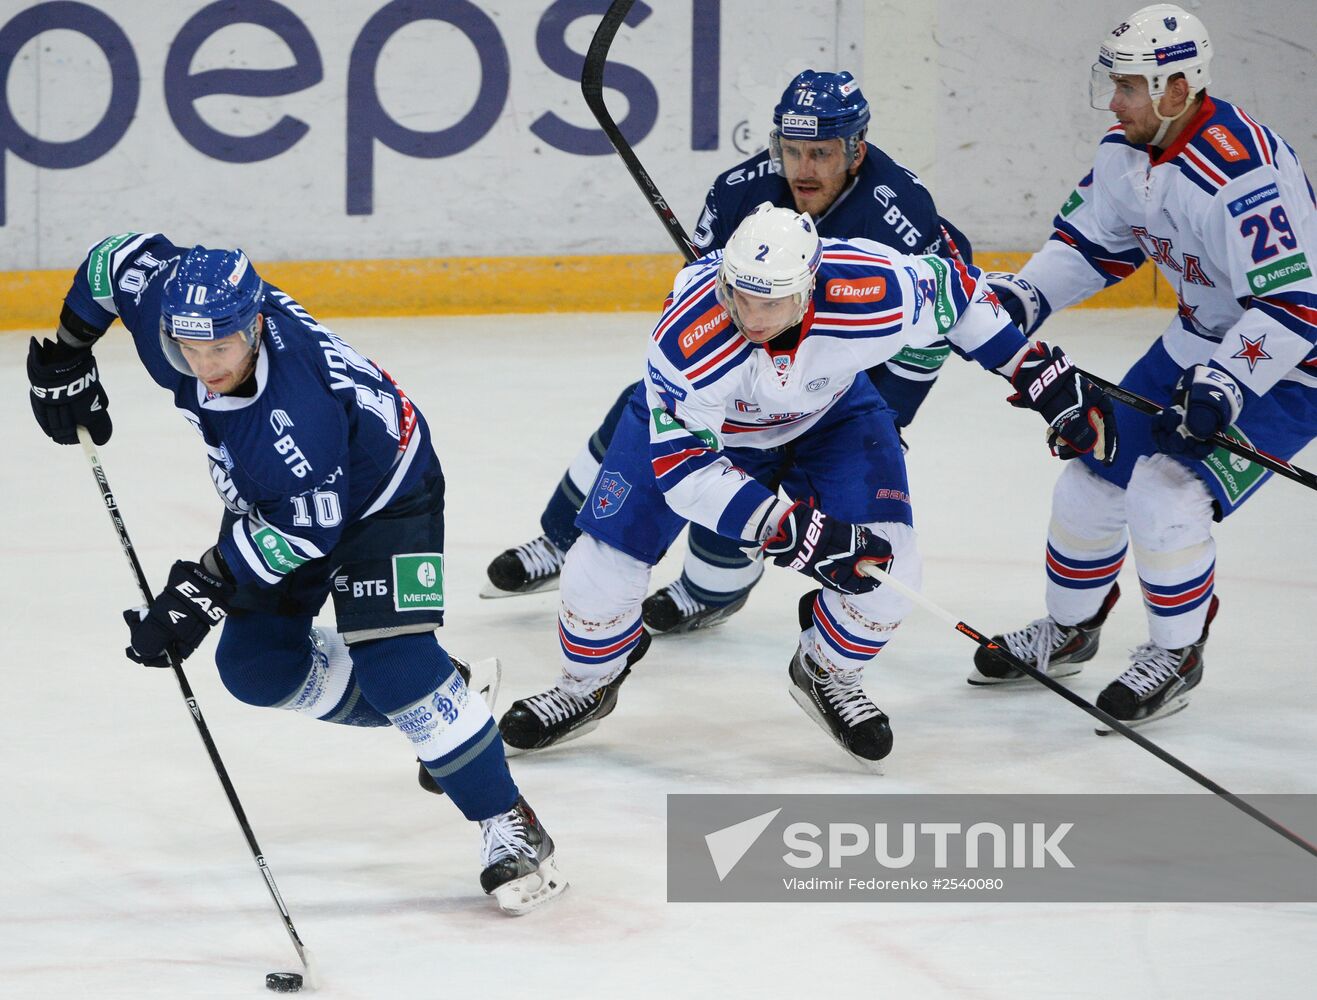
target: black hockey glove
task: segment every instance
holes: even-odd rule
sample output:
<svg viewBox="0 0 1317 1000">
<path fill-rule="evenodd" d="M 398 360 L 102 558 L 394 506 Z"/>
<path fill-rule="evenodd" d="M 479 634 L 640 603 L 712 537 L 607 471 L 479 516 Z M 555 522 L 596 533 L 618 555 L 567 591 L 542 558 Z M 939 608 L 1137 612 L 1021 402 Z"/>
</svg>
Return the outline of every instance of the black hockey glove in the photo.
<svg viewBox="0 0 1317 1000">
<path fill-rule="evenodd" d="M 112 434 L 112 422 L 107 410 L 108 397 L 100 381 L 96 363 L 90 349 L 73 348 L 61 342 L 31 338 L 27 361 L 32 411 L 43 432 L 59 444 L 78 444 L 76 426 L 86 426 L 97 446 L 105 444 Z"/>
<path fill-rule="evenodd" d="M 861 574 L 862 564 L 871 563 L 884 570 L 889 568 L 892 558 L 891 548 L 886 539 L 872 534 L 868 529 L 829 517 L 815 508 L 797 502 L 790 507 L 764 545 L 764 551 L 775 563 L 814 577 L 831 589 L 850 595 L 865 593 L 877 588 L 881 581 Z"/>
<path fill-rule="evenodd" d="M 1009 379 L 1017 391 L 1007 399 L 1014 406 L 1034 409 L 1050 423 L 1046 441 L 1054 454 L 1065 461 L 1090 452 L 1107 466 L 1114 461 L 1117 448 L 1117 434 L 1111 401 L 1106 393 L 1076 371 L 1071 361 L 1062 349 L 1042 341 L 1034 341 Z"/>
<path fill-rule="evenodd" d="M 152 667 L 169 667 L 167 654 L 180 663 L 193 653 L 212 627 L 228 615 L 227 603 L 234 591 L 233 586 L 195 562 L 176 561 L 171 570 L 166 588 L 154 598 L 149 607 L 129 609 L 122 614 L 130 630 L 130 644 L 125 651 L 130 660 Z"/>
<path fill-rule="evenodd" d="M 1205 458 L 1217 446 L 1210 441 L 1214 433 L 1226 431 L 1238 418 L 1244 403 L 1243 394 L 1233 377 L 1223 370 L 1209 365 L 1195 365 L 1183 372 L 1173 391 L 1171 403 L 1152 421 L 1152 436 L 1158 448 L 1165 453 L 1199 459 Z"/>
</svg>

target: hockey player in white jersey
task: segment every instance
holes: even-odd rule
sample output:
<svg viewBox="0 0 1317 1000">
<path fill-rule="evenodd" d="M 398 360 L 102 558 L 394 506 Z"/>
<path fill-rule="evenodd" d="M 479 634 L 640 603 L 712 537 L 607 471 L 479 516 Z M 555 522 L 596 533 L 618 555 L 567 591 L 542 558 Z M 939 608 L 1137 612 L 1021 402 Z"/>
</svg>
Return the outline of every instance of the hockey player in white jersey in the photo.
<svg viewBox="0 0 1317 1000">
<path fill-rule="evenodd" d="M 880 761 L 893 746 L 889 720 L 862 690 L 862 674 L 911 607 L 906 597 L 861 572 L 872 561 L 914 588 L 922 577 L 904 461 L 894 417 L 864 373 L 910 344 L 925 345 L 944 335 L 967 357 L 1013 381 L 1013 403 L 1040 411 L 1050 424 L 1049 438 L 1062 458 L 1091 451 L 1110 460 L 1117 449 L 1109 399 L 1075 371 L 1061 349 L 1023 339 L 975 267 L 937 257 L 906 257 L 870 240 L 820 240 L 810 216 L 764 202 L 737 227 L 726 246 L 681 270 L 648 346 L 644 379 L 632 395 L 577 522 L 583 533 L 567 556 L 560 589 L 561 680 L 547 691 L 515 703 L 499 722 L 509 750 L 536 750 L 585 734 L 614 709 L 620 686 L 651 641 L 640 617 L 650 573 L 687 520 L 695 521 L 823 584 L 800 602 L 801 634 L 789 667 L 792 696 L 842 748 L 863 762 Z"/>
<path fill-rule="evenodd" d="M 215 662 L 227 690 L 247 704 L 285 709 L 315 719 L 350 726 L 392 726 L 407 740 L 429 776 L 481 830 L 482 888 L 506 911 L 517 915 L 557 895 L 567 884 L 557 869 L 552 840 L 513 782 L 489 707 L 465 683 L 466 670 L 436 642 L 435 629 L 443 623 L 444 479 L 425 418 L 390 375 L 313 319 L 291 296 L 263 282 L 243 252 L 179 247 L 160 234 L 125 233 L 96 244 L 74 276 L 54 340 L 30 341 L 28 361 L 32 410 L 43 430 L 59 444 L 77 444 L 76 427 L 85 426 L 98 445 L 110 438 L 112 426 L 92 347 L 118 318 L 131 335 L 143 366 L 203 439 L 226 511 L 216 543 L 197 559 L 174 562 L 166 586 L 145 608 L 126 611 L 129 659 L 155 668 L 186 660 L 215 626 L 223 625 Z M 313 618 L 332 596 L 335 626 L 314 628 Z"/>
<path fill-rule="evenodd" d="M 1133 651 L 1128 668 L 1101 692 L 1097 704 L 1116 718 L 1136 726 L 1180 710 L 1202 677 L 1204 646 L 1220 603 L 1214 591 L 1213 520 L 1224 520 L 1255 494 L 1271 473 L 1212 446 L 1207 439 L 1221 431 L 1288 460 L 1317 435 L 1317 283 L 1311 269 L 1317 234 L 1312 188 L 1290 144 L 1241 109 L 1207 95 L 1212 44 L 1200 19 L 1176 6 L 1161 4 L 1140 9 L 1112 31 L 1093 66 L 1093 104 L 1117 117 L 1098 146 L 1094 167 L 1061 207 L 1052 237 L 1017 275 L 992 279 L 1004 304 L 1029 335 L 1052 313 L 1126 277 L 1149 258 L 1178 293 L 1178 309 L 1168 328 L 1120 383 L 1165 408 L 1155 419 L 1123 407 L 1118 410 L 1121 451 L 1110 467 L 1086 460 L 1068 465 L 1055 487 L 1046 549 L 1046 617 L 996 639 L 1011 652 L 1057 677 L 1075 674 L 1097 652 L 1100 629 L 1120 594 L 1116 581 L 1131 542 L 1149 628 L 1149 641 Z M 969 683 L 988 686 L 1023 679 L 1007 662 L 979 650 Z"/>
</svg>

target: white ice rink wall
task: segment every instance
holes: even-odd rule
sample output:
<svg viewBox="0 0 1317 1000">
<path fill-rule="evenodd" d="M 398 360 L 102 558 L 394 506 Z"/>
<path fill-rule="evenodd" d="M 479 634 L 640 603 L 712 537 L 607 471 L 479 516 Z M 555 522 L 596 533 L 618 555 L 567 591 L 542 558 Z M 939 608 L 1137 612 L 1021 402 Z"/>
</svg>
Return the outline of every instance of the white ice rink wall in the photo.
<svg viewBox="0 0 1317 1000">
<path fill-rule="evenodd" d="M 69 268 L 99 236 L 128 229 L 161 229 L 181 239 L 243 247 L 259 261 L 669 254 L 673 247 L 583 104 L 578 82 L 583 53 L 607 0 L 245 0 L 241 3 L 0 0 L 0 273 Z M 606 100 L 649 171 L 689 229 L 712 177 L 765 144 L 772 106 L 788 78 L 802 67 L 855 69 L 875 110 L 874 140 L 925 176 L 942 209 L 984 250 L 1030 250 L 1043 240 L 1056 207 L 1084 171 L 1109 114 L 1087 108 L 1088 69 L 1099 41 L 1135 0 L 975 3 L 964 0 L 637 0 L 612 49 Z M 1208 22 L 1217 49 L 1213 88 L 1285 133 L 1309 165 L 1317 161 L 1317 127 L 1312 109 L 1317 23 L 1311 0 L 1270 0 L 1248 4 L 1187 2 Z"/>
</svg>

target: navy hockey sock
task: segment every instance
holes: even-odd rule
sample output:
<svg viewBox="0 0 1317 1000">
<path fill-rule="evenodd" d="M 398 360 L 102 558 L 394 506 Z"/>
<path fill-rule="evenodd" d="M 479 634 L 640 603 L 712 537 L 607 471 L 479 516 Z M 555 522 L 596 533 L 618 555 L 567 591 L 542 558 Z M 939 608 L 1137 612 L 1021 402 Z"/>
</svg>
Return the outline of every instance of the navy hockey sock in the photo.
<svg viewBox="0 0 1317 1000">
<path fill-rule="evenodd" d="M 353 655 L 363 693 L 372 704 L 383 711 L 398 730 L 412 742 L 414 750 L 434 778 L 469 820 L 485 819 L 510 809 L 520 795 L 505 763 L 503 744 L 489 709 L 481 698 L 471 693 L 432 633 L 391 637 L 353 646 Z"/>
</svg>

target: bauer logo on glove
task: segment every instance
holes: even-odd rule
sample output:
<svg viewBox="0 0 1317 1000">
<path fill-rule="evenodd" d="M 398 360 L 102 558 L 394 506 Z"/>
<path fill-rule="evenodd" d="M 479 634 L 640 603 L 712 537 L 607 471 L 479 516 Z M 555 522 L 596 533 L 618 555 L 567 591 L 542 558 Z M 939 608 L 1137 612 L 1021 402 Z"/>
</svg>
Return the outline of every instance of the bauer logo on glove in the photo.
<svg viewBox="0 0 1317 1000">
<path fill-rule="evenodd" d="M 1080 373 L 1062 349 L 1036 340 L 1028 346 L 1009 379 L 1017 391 L 1007 399 L 1014 406 L 1034 409 L 1048 421 L 1047 442 L 1053 454 L 1065 461 L 1089 453 L 1109 466 L 1116 457 L 1117 435 L 1112 405 L 1108 395 Z"/>
</svg>

